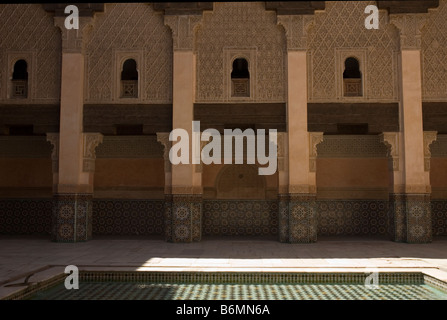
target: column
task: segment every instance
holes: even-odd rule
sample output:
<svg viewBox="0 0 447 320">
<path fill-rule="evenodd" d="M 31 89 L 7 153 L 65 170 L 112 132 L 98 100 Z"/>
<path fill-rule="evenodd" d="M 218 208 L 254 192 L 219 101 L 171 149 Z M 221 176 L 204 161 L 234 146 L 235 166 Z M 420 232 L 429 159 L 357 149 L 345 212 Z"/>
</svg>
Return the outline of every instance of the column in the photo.
<svg viewBox="0 0 447 320">
<path fill-rule="evenodd" d="M 287 135 L 282 139 L 285 170 L 279 174 L 279 219 L 280 241 L 294 243 L 311 243 L 317 240 L 316 188 L 316 147 L 323 137 L 323 133 L 309 133 L 307 125 L 307 57 L 306 38 L 307 30 L 313 20 L 313 16 L 301 15 L 280 15 L 277 22 L 284 27 L 287 40 L 287 129 Z"/>
<path fill-rule="evenodd" d="M 192 147 L 192 123 L 194 119 L 194 114 L 196 59 L 193 49 L 193 42 L 195 30 L 201 19 L 201 15 L 165 15 L 165 24 L 171 28 L 173 37 L 173 129 L 185 129 L 189 135 L 189 164 L 181 164 L 175 165 L 169 164 L 171 172 L 170 181 L 170 190 L 165 190 L 165 214 L 166 240 L 172 242 L 192 242 L 201 240 L 202 206 L 202 184 L 200 164 L 193 164 L 192 159 L 193 152 Z M 177 142 L 173 141 L 172 146 Z M 168 144 L 166 142 L 165 151 Z"/>
<path fill-rule="evenodd" d="M 400 99 L 400 132 L 390 140 L 396 139 L 397 145 L 394 149 L 398 152 L 399 158 L 398 167 L 394 169 L 393 179 L 394 181 L 390 191 L 390 221 L 393 240 L 411 243 L 428 243 L 432 241 L 431 209 L 430 202 L 431 187 L 426 163 L 427 149 L 434 138 L 430 141 L 424 138 L 423 126 L 422 103 L 421 32 L 426 20 L 426 14 L 390 14 L 390 21 L 398 28 L 400 36 L 400 48 L 399 65 L 401 94 Z"/>
<path fill-rule="evenodd" d="M 57 138 L 58 142 L 54 142 L 53 155 L 54 195 L 52 234 L 52 240 L 59 242 L 77 242 L 91 240 L 92 228 L 92 205 L 93 181 L 95 158 L 95 149 L 102 141 L 102 135 L 97 133 L 83 133 L 84 69 L 84 51 L 86 30 L 90 27 L 93 19 L 89 17 L 80 17 L 79 29 L 67 30 L 64 25 L 65 17 L 55 16 L 55 25 L 59 27 L 62 33 L 62 61 L 60 115 L 60 131 Z M 55 140 L 56 135 L 48 134 L 49 139 Z M 54 164 L 56 158 L 58 163 Z"/>
</svg>

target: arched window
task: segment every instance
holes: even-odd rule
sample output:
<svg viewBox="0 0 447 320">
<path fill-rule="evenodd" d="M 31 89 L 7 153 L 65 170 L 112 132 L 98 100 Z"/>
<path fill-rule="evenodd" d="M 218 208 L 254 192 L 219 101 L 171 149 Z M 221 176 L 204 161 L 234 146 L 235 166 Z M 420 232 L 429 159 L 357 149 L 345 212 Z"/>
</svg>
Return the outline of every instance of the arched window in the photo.
<svg viewBox="0 0 447 320">
<path fill-rule="evenodd" d="M 121 98 L 134 98 L 138 97 L 138 77 L 137 64 L 134 59 L 127 59 L 123 64 L 121 75 Z"/>
<path fill-rule="evenodd" d="M 362 75 L 360 69 L 359 62 L 356 58 L 350 57 L 345 60 L 345 69 L 343 73 L 344 92 L 344 96 L 349 97 L 358 97 L 362 96 Z"/>
<path fill-rule="evenodd" d="M 250 97 L 250 87 L 249 78 L 250 78 L 247 60 L 242 58 L 238 58 L 233 61 L 232 68 L 231 76 L 232 88 L 232 97 Z"/>
<path fill-rule="evenodd" d="M 12 92 L 11 97 L 16 98 L 27 98 L 28 88 L 28 72 L 27 70 L 28 66 L 26 61 L 20 58 L 14 65 L 12 77 Z"/>
</svg>

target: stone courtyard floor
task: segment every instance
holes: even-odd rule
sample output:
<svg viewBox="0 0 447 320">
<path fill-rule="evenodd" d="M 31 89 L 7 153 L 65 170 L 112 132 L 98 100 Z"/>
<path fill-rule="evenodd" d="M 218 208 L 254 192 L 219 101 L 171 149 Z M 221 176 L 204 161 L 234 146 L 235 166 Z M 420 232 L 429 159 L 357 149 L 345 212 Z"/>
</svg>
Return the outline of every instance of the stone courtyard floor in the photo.
<svg viewBox="0 0 447 320">
<path fill-rule="evenodd" d="M 346 237 L 319 238 L 318 242 L 311 244 L 292 244 L 280 243 L 274 238 L 269 239 L 234 237 L 223 237 L 219 238 L 205 237 L 199 243 L 169 243 L 159 238 L 129 238 L 97 237 L 93 240 L 83 243 L 53 243 L 46 238 L 37 237 L 0 236 L 0 299 L 24 287 L 5 287 L 9 284 L 23 282 L 30 273 L 29 282 L 38 282 L 64 272 L 66 265 L 75 265 L 81 270 L 148 271 L 234 271 L 275 272 L 372 272 L 371 268 L 377 268 L 379 272 L 387 272 L 420 271 L 447 282 L 447 237 L 435 238 L 431 244 L 417 244 L 397 243 L 385 239 Z"/>
</svg>

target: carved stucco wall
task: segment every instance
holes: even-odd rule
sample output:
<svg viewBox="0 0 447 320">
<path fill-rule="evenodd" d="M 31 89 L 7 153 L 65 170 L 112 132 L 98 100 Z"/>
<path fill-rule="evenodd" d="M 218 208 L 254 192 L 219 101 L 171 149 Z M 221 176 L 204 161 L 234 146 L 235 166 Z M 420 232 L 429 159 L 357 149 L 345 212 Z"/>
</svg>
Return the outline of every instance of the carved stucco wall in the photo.
<svg viewBox="0 0 447 320">
<path fill-rule="evenodd" d="M 53 15 L 44 11 L 41 4 L 0 4 L 0 19 L 1 23 L 0 34 L 0 101 L 4 102 L 21 103 L 46 103 L 57 102 L 60 96 L 61 45 L 61 34 L 59 29 L 54 26 Z M 17 59 L 26 58 L 28 65 L 28 99 L 16 99 L 6 100 L 8 87 L 8 82 L 12 76 L 13 65 Z"/>
<path fill-rule="evenodd" d="M 379 30 L 366 30 L 364 23 L 367 16 L 364 12 L 366 5 L 375 4 L 375 1 L 327 1 L 325 11 L 316 12 L 314 23 L 310 26 L 307 41 L 309 56 L 308 62 L 309 90 L 309 100 L 314 102 L 333 101 L 339 99 L 344 100 L 340 92 L 342 76 L 344 57 L 351 49 L 357 56 L 360 50 L 365 61 L 360 61 L 361 68 L 367 71 L 362 75 L 366 85 L 364 97 L 359 100 L 398 101 L 398 69 L 397 60 L 399 48 L 399 39 L 396 27 L 386 23 L 388 18 L 386 11 L 380 10 Z"/>
<path fill-rule="evenodd" d="M 117 60 L 129 54 L 138 58 L 139 79 L 141 84 L 138 102 L 145 103 L 170 103 L 172 99 L 172 36 L 169 28 L 165 26 L 162 13 L 155 12 L 150 5 L 143 3 L 114 3 L 105 5 L 105 12 L 96 15 L 93 29 L 88 39 L 86 54 L 87 64 L 86 101 L 90 103 L 105 102 L 112 102 L 124 103 L 126 99 L 117 99 L 119 88 L 116 81 L 120 76 L 121 66 Z"/>
<path fill-rule="evenodd" d="M 285 35 L 276 22 L 276 13 L 272 11 L 266 11 L 264 3 L 259 2 L 247 3 L 234 2 L 226 3 L 215 2 L 213 12 L 204 12 L 202 24 L 196 34 L 197 70 L 197 87 L 196 102 L 215 102 L 232 101 L 228 94 L 228 81 L 231 71 L 231 58 L 240 52 L 244 57 L 248 57 L 250 66 L 250 81 L 256 81 L 250 101 L 263 102 L 285 102 Z"/>
<path fill-rule="evenodd" d="M 439 7 L 430 11 L 428 19 L 425 26 L 422 30 L 422 48 L 423 88 L 423 100 L 428 101 L 447 101 L 447 15 L 447 0 L 439 0 Z"/>
</svg>

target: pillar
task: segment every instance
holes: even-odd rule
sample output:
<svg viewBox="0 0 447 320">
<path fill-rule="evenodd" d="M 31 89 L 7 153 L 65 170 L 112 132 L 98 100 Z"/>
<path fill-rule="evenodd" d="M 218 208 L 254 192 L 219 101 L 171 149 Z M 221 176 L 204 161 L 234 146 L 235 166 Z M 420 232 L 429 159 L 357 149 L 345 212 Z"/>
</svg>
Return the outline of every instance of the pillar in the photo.
<svg viewBox="0 0 447 320">
<path fill-rule="evenodd" d="M 316 184 L 316 147 L 323 137 L 323 133 L 309 133 L 307 125 L 307 58 L 306 39 L 307 29 L 313 20 L 313 16 L 297 15 L 278 15 L 278 21 L 285 29 L 287 44 L 287 131 L 280 139 L 279 163 L 284 162 L 284 169 L 279 171 L 279 219 L 280 241 L 292 243 L 311 243 L 317 240 Z"/>
<path fill-rule="evenodd" d="M 65 17 L 55 16 L 55 25 L 59 27 L 62 33 L 62 60 L 61 83 L 60 116 L 60 129 L 59 134 L 48 134 L 48 139 L 53 145 L 53 178 L 54 182 L 53 193 L 54 202 L 53 207 L 52 240 L 58 242 L 76 242 L 90 240 L 92 235 L 92 205 L 93 181 L 95 158 L 95 149 L 102 141 L 102 135 L 98 133 L 83 133 L 84 71 L 84 58 L 85 32 L 91 26 L 92 18 L 88 17 L 80 17 L 79 28 L 67 30 L 64 25 Z"/>
<path fill-rule="evenodd" d="M 173 40 L 173 129 L 183 129 L 187 131 L 190 137 L 189 144 L 189 164 L 182 164 L 174 165 L 167 162 L 168 153 L 167 148 L 171 146 L 165 140 L 165 172 L 170 171 L 169 188 L 165 190 L 165 220 L 166 240 L 172 242 L 192 242 L 201 240 L 202 220 L 202 180 L 200 164 L 193 164 L 192 158 L 193 154 L 192 145 L 192 123 L 194 119 L 194 114 L 196 58 L 193 49 L 193 41 L 195 30 L 201 19 L 201 15 L 189 14 L 191 15 L 165 15 L 165 24 L 171 28 Z M 177 142 L 172 141 L 172 146 Z"/>
<path fill-rule="evenodd" d="M 400 99 L 400 132 L 393 136 L 389 133 L 384 133 L 384 138 L 392 148 L 399 159 L 392 175 L 393 182 L 390 186 L 390 195 L 389 212 L 392 240 L 410 243 L 428 243 L 432 241 L 432 233 L 430 195 L 431 191 L 427 161 L 427 151 L 431 143 L 435 138 L 431 134 L 432 140 L 424 138 L 422 104 L 421 32 L 426 20 L 426 14 L 390 14 L 391 23 L 398 27 L 400 38 L 399 69 L 401 94 Z"/>
</svg>

